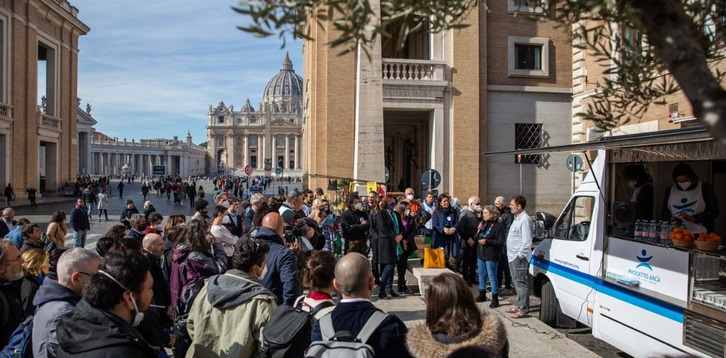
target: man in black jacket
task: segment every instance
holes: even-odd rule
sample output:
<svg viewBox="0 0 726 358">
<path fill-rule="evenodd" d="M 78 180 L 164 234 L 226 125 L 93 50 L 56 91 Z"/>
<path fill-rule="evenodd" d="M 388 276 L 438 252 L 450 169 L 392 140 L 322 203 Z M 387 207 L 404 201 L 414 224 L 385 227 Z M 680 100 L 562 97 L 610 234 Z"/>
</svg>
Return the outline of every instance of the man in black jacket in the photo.
<svg viewBox="0 0 726 358">
<path fill-rule="evenodd" d="M 126 228 L 128 231 L 131 227 L 131 225 L 130 221 L 132 214 L 138 214 L 139 212 L 137 208 L 135 206 L 133 201 L 132 200 L 128 200 L 126 206 L 126 207 L 122 213 L 120 219 L 120 221 Z"/>
<path fill-rule="evenodd" d="M 22 267 L 23 261 L 20 253 L 18 249 L 10 240 L 4 239 L 0 239 L 0 295 L 4 296 L 0 298 L 0 347 L 7 345 L 9 339 L 13 332 L 24 320 L 24 314 L 20 296 L 21 284 L 23 277 L 23 271 Z"/>
<path fill-rule="evenodd" d="M 74 247 L 85 247 L 87 233 L 90 229 L 90 224 L 85 204 L 83 198 L 78 198 L 76 202 L 76 206 L 72 209 L 69 218 L 70 225 L 73 232 Z"/>
<path fill-rule="evenodd" d="M 374 281 L 370 263 L 366 257 L 357 253 L 352 253 L 346 255 L 337 262 L 335 269 L 335 278 L 333 282 L 335 289 L 341 292 L 343 298 L 335 307 L 330 314 L 335 332 L 347 331 L 354 336 L 358 335 L 369 318 L 378 310 L 370 301 L 374 286 Z M 411 356 L 405 345 L 407 330 L 406 326 L 397 316 L 389 314 L 381 323 L 366 343 L 373 348 L 376 357 L 386 357 L 403 358 Z M 315 320 L 312 327 L 312 341 L 319 341 L 323 340 L 319 324 L 319 320 Z"/>
<path fill-rule="evenodd" d="M 370 227 L 367 214 L 362 209 L 362 204 L 357 192 L 351 192 L 346 200 L 347 210 L 342 213 L 340 220 L 344 238 L 346 243 L 346 249 L 345 253 L 356 252 L 365 255 L 367 247 L 367 233 Z"/>
<path fill-rule="evenodd" d="M 230 232 L 233 236 L 241 237 L 245 231 L 243 218 L 239 211 L 239 200 L 233 196 L 232 198 L 228 199 L 229 203 L 229 207 L 227 211 L 227 216 L 223 218 L 222 223 Z"/>
<path fill-rule="evenodd" d="M 461 211 L 459 227 L 460 229 L 461 245 L 463 250 L 463 254 L 460 259 L 461 261 L 461 272 L 466 282 L 471 286 L 476 282 L 477 257 L 476 250 L 476 236 L 479 225 L 479 220 L 476 215 L 477 211 L 482 211 L 480 204 L 480 197 L 473 196 L 468 199 L 468 206 Z"/>
<path fill-rule="evenodd" d="M 164 328 L 170 328 L 173 323 L 169 317 L 171 310 L 171 296 L 169 284 L 165 279 L 162 269 L 162 258 L 164 254 L 164 243 L 162 237 L 158 234 L 151 233 L 144 236 L 142 244 L 143 250 L 149 264 L 149 271 L 153 279 L 153 300 L 154 308 L 157 314 L 150 315 L 149 328 L 155 331 L 158 338 L 161 344 L 166 345 L 173 343 L 169 334 L 164 332 Z"/>
<path fill-rule="evenodd" d="M 148 310 L 153 294 L 153 279 L 150 273 L 147 259 L 140 253 L 128 250 L 117 250 L 106 257 L 97 274 L 92 276 L 84 292 L 83 299 L 76 306 L 72 314 L 60 318 L 57 328 L 57 336 L 59 347 L 57 357 L 74 357 L 78 358 L 111 357 L 158 358 L 160 353 L 157 347 L 150 346 L 134 328 L 143 318 L 143 313 Z"/>
<path fill-rule="evenodd" d="M 506 250 L 506 239 L 502 249 L 499 259 L 497 276 L 497 280 L 500 284 L 504 282 L 505 286 L 504 289 L 499 292 L 499 296 L 507 296 L 514 293 L 512 286 L 512 278 L 509 267 Z M 509 208 L 506 199 L 502 196 L 496 197 L 494 205 L 499 209 L 500 213 L 499 221 L 505 233 L 508 233 L 514 217 Z"/>
</svg>

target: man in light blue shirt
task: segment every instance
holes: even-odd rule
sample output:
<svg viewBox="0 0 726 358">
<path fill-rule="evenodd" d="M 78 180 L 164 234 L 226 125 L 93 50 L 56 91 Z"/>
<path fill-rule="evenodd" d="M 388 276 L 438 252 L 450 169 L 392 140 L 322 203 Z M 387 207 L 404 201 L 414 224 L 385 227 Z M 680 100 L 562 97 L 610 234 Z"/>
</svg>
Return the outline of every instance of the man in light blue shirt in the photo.
<svg viewBox="0 0 726 358">
<path fill-rule="evenodd" d="M 513 282 L 517 295 L 517 306 L 507 310 L 511 315 L 512 318 L 523 318 L 529 316 L 529 289 L 528 270 L 532 252 L 531 248 L 532 242 L 533 223 L 529 215 L 525 212 L 526 202 L 526 198 L 519 194 L 511 199 L 509 207 L 514 218 L 509 230 L 507 238 L 507 255 Z"/>
</svg>

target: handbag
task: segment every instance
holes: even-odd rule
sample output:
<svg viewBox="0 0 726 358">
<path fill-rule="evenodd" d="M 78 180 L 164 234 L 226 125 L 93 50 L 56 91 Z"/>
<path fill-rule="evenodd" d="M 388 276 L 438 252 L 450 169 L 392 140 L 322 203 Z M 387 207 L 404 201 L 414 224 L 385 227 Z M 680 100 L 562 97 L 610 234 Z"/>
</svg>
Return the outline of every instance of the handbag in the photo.
<svg viewBox="0 0 726 358">
<path fill-rule="evenodd" d="M 434 249 L 428 248 L 424 248 L 424 262 L 423 264 L 424 268 L 444 268 L 445 266 L 444 250 L 442 248 Z"/>
</svg>

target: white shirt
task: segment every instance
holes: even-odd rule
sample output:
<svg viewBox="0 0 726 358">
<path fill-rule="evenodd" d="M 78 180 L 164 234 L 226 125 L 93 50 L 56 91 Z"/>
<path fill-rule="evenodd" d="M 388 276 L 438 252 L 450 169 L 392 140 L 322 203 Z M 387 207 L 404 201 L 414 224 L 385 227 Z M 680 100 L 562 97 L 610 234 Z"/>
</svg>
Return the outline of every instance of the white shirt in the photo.
<svg viewBox="0 0 726 358">
<path fill-rule="evenodd" d="M 531 258 L 532 250 L 531 251 L 532 241 L 533 223 L 529 215 L 524 211 L 515 216 L 509 230 L 506 242 L 508 262 L 512 262 L 519 256 L 524 256 L 528 262 Z"/>
</svg>

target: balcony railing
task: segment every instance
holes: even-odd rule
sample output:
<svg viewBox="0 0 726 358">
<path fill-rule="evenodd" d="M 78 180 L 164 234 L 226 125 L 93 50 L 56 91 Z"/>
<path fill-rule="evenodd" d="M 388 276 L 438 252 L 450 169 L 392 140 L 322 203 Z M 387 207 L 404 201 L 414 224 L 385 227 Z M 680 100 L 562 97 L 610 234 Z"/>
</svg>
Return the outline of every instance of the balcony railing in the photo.
<svg viewBox="0 0 726 358">
<path fill-rule="evenodd" d="M 9 119 L 12 118 L 12 106 L 9 105 L 4 103 L 0 103 L 0 117 L 4 117 Z"/>
<path fill-rule="evenodd" d="M 436 61 L 407 59 L 382 59 L 383 80 L 390 80 L 419 81 L 440 81 L 444 80 L 443 75 L 444 63 Z"/>
<path fill-rule="evenodd" d="M 39 113 L 38 112 L 38 117 L 39 125 L 43 127 L 50 128 L 59 131 L 63 130 L 62 129 L 62 120 L 59 118 L 53 117 L 45 114 Z"/>
</svg>

